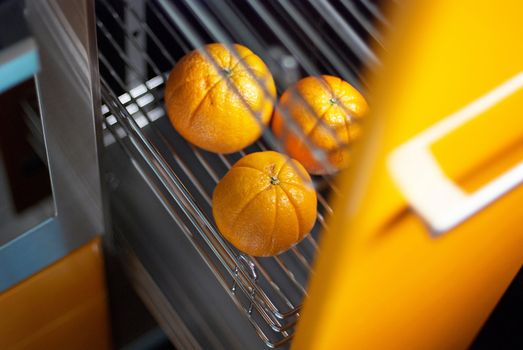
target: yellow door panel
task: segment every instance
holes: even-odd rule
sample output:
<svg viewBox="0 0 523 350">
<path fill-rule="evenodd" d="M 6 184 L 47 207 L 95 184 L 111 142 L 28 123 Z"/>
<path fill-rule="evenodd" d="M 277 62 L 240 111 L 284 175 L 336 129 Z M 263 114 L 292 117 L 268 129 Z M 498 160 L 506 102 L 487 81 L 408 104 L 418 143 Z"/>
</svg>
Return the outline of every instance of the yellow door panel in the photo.
<svg viewBox="0 0 523 350">
<path fill-rule="evenodd" d="M 521 23 L 522 1 L 512 0 L 497 4 L 483 0 L 414 1 L 405 11 L 390 42 L 389 56 L 384 58 L 384 68 L 374 81 L 373 123 L 367 126 L 367 136 L 356 164 L 339 176 L 339 184 L 345 196 L 334 201 L 336 216 L 330 221 L 334 230 L 323 238 L 309 293 L 293 344 L 294 349 L 462 349 L 469 345 L 523 262 L 523 186 L 517 187 L 462 223 L 439 235 L 413 210 L 406 194 L 391 175 L 390 156 L 399 146 L 484 96 L 523 71 L 523 27 Z M 442 173 L 466 193 L 473 193 L 523 160 L 523 91 L 518 88 L 508 97 L 477 113 L 472 120 L 434 143 L 430 150 Z M 421 166 L 414 170 L 420 179 L 426 174 Z M 429 183 L 426 199 L 432 195 Z"/>
<path fill-rule="evenodd" d="M 107 349 L 111 347 L 105 283 L 100 239 L 96 239 L 75 251 L 66 257 L 19 284 L 0 294 L 0 349 Z"/>
</svg>

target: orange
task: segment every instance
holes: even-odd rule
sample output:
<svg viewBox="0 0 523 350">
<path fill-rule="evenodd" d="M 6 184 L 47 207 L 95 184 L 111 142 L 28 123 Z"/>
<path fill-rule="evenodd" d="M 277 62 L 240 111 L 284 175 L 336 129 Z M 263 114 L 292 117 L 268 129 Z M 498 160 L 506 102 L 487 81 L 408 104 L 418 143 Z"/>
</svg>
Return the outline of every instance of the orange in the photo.
<svg viewBox="0 0 523 350">
<path fill-rule="evenodd" d="M 228 241 L 241 251 L 254 256 L 268 256 L 275 255 L 289 248 L 301 240 L 313 227 L 316 217 L 316 194 L 309 175 L 300 163 L 274 151 L 251 153 L 239 160 L 219 182 L 213 193 L 213 213 L 217 226 Z"/>
<path fill-rule="evenodd" d="M 349 163 L 349 144 L 357 138 L 360 132 L 360 127 L 357 122 L 368 113 L 368 106 L 363 96 L 353 87 L 348 83 L 337 77 L 324 75 L 320 77 L 309 76 L 299 81 L 293 86 L 285 91 L 280 100 L 275 112 L 272 124 L 273 132 L 281 141 L 287 153 L 293 158 L 301 162 L 311 174 L 320 174 L 331 173 L 347 167 Z M 311 154 L 316 149 L 326 160 L 321 162 Z M 289 127 L 288 120 L 293 120 L 296 126 L 301 132 L 297 132 Z M 305 137 L 310 141 L 309 145 L 303 141 Z M 285 110 L 289 118 L 285 118 Z"/>
<path fill-rule="evenodd" d="M 273 103 L 270 97 L 275 98 L 276 90 L 271 73 L 261 59 L 246 47 L 237 44 L 233 45 L 241 62 L 223 44 L 215 43 L 189 53 L 177 62 L 170 74 L 165 91 L 165 102 L 169 118 L 175 129 L 188 141 L 206 150 L 218 153 L 230 153 L 238 151 L 252 143 L 262 134 L 262 126 L 268 125 L 273 109 Z M 263 83 L 269 94 L 264 94 Z"/>
</svg>

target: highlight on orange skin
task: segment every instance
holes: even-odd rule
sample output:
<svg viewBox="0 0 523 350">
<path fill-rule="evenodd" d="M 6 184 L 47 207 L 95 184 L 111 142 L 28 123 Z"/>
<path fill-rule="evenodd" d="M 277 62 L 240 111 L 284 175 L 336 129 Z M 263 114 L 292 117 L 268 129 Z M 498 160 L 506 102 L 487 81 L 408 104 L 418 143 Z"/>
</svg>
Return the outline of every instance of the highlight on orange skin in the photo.
<svg viewBox="0 0 523 350">
<path fill-rule="evenodd" d="M 352 142 L 358 139 L 361 131 L 359 123 L 368 112 L 369 107 L 363 96 L 353 87 L 348 83 L 337 77 L 323 75 L 319 77 L 309 76 L 299 81 L 284 92 L 275 111 L 272 123 L 272 129 L 274 133 L 281 141 L 287 153 L 293 158 L 299 161 L 312 174 L 316 175 L 330 173 L 346 168 L 350 161 L 349 147 Z M 313 155 L 314 150 L 322 152 L 331 168 L 330 170 Z M 289 118 L 301 132 L 296 132 L 288 125 L 289 121 L 285 116 Z"/>
<path fill-rule="evenodd" d="M 260 58 L 246 47 L 238 44 L 233 45 L 236 55 L 223 44 L 215 43 L 189 53 L 176 63 L 168 78 L 165 91 L 165 102 L 168 115 L 173 126 L 186 140 L 203 149 L 217 153 L 229 153 L 236 152 L 248 146 L 260 137 L 264 127 L 268 125 L 273 111 L 273 101 L 276 97 L 276 89 L 273 78 L 268 68 Z M 267 90 L 270 96 L 266 95 Z"/>
<path fill-rule="evenodd" d="M 314 225 L 317 213 L 316 193 L 309 175 L 300 163 L 278 152 L 270 151 L 252 153 L 239 160 L 220 181 L 214 191 L 212 201 L 213 215 L 220 231 L 228 241 L 241 251 L 254 256 L 269 256 L 278 254 L 288 249 L 303 239 L 310 231 Z"/>
</svg>

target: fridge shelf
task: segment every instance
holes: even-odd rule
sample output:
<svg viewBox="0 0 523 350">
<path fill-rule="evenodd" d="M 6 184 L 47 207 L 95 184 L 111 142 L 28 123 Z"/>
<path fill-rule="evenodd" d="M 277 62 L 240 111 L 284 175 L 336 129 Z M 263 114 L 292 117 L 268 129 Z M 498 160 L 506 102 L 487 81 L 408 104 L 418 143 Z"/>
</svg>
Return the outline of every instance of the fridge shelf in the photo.
<svg viewBox="0 0 523 350">
<path fill-rule="evenodd" d="M 117 9 L 108 0 L 97 0 L 97 12 L 105 11 L 105 16 L 97 16 L 98 38 L 108 44 L 100 48 L 101 91 L 106 143 L 117 142 L 129 156 L 134 165 L 180 230 L 188 239 L 228 294 L 268 347 L 282 347 L 292 338 L 303 300 L 307 293 L 307 282 L 318 247 L 319 233 L 329 231 L 328 218 L 333 212 L 327 197 L 339 195 L 332 176 L 318 176 L 313 179 L 319 201 L 317 221 L 311 233 L 289 250 L 275 257 L 259 258 L 248 256 L 238 251 L 222 237 L 213 220 L 211 206 L 212 191 L 217 183 L 238 159 L 249 153 L 271 149 L 284 151 L 269 129 L 264 130 L 262 138 L 245 149 L 233 154 L 214 154 L 200 149 L 185 141 L 171 126 L 164 110 L 163 89 L 169 70 L 181 55 L 208 42 L 242 42 L 259 54 L 273 72 L 279 93 L 300 75 L 327 73 L 339 75 L 366 94 L 367 83 L 360 71 L 380 65 L 377 55 L 370 47 L 383 43 L 380 29 L 374 24 L 386 21 L 376 5 L 367 1 L 313 2 L 305 9 L 293 1 L 270 2 L 266 3 L 254 1 L 192 2 L 146 1 L 142 7 L 135 9 L 135 3 L 123 1 L 123 9 Z M 263 23 L 272 34 L 254 25 L 255 21 Z M 355 19 L 354 25 L 345 20 L 345 15 Z M 336 43 L 333 34 L 336 30 L 341 42 Z M 162 28 L 160 35 L 158 28 L 151 28 L 151 23 Z M 317 150 L 318 157 L 322 157 L 322 150 Z"/>
</svg>

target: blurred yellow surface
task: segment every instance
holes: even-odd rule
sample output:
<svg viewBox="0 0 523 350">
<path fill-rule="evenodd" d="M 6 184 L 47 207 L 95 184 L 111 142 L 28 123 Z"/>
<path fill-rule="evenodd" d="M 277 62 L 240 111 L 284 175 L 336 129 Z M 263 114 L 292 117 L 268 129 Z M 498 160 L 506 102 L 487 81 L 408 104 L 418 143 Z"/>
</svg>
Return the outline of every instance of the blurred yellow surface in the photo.
<svg viewBox="0 0 523 350">
<path fill-rule="evenodd" d="M 391 151 L 412 137 L 482 96 L 523 70 L 523 26 L 521 22 L 523 2 L 512 0 L 496 3 L 484 0 L 441 0 L 412 2 L 398 18 L 397 27 L 391 39 L 383 71 L 377 74 L 371 107 L 374 124 L 367 128 L 367 136 L 358 163 L 339 177 L 341 187 L 346 196 L 333 202 L 336 215 L 331 222 L 333 230 L 322 238 L 319 257 L 293 347 L 300 349 L 466 349 L 523 263 L 523 186 L 518 187 L 464 223 L 439 237 L 432 236 L 427 227 L 411 210 L 390 176 L 387 166 L 387 158 Z M 432 150 L 446 174 L 466 191 L 474 191 L 523 159 L 523 98 L 519 92 L 432 146 Z"/>
<path fill-rule="evenodd" d="M 0 294 L 0 349 L 54 349 L 96 350 L 110 349 L 110 335 L 106 293 L 100 239 L 96 239 L 75 251 L 66 257 L 19 284 Z"/>
</svg>

